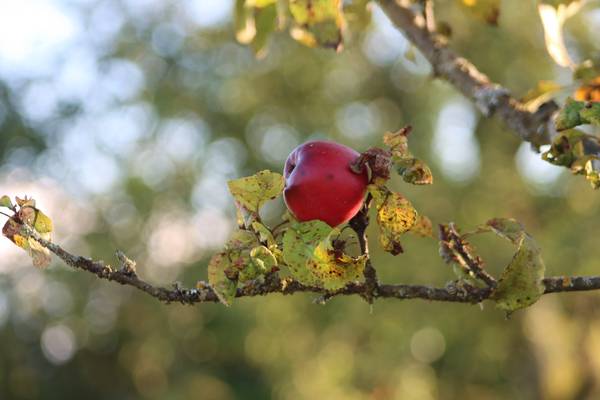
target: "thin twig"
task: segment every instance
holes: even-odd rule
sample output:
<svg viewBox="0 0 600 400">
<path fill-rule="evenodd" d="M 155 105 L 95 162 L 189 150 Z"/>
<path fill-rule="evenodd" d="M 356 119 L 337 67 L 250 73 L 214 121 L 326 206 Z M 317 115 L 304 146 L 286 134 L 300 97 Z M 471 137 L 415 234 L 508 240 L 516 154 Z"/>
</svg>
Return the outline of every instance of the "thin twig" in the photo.
<svg viewBox="0 0 600 400">
<path fill-rule="evenodd" d="M 440 253 L 444 255 L 445 261 L 458 264 L 467 273 L 486 284 L 489 288 L 493 289 L 497 287 L 497 282 L 495 278 L 485 271 L 483 264 L 483 260 L 479 257 L 475 255 L 470 245 L 458 231 L 453 222 L 447 225 L 439 224 Z"/>
</svg>

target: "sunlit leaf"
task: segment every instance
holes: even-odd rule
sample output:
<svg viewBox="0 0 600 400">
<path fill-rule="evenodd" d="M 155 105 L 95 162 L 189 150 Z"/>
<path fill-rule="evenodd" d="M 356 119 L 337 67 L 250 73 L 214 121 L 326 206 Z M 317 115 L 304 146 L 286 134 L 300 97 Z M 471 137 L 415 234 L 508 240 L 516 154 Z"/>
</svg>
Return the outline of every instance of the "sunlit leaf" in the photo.
<svg viewBox="0 0 600 400">
<path fill-rule="evenodd" d="M 225 273 L 225 270 L 229 268 L 230 261 L 226 253 L 223 252 L 213 255 L 208 265 L 208 281 L 220 301 L 227 306 L 231 305 L 232 302 L 235 297 L 237 286 L 237 282 L 228 278 Z"/>
<path fill-rule="evenodd" d="M 394 255 L 400 254 L 403 250 L 400 243 L 400 237 L 415 225 L 417 218 L 417 212 L 409 201 L 398 193 L 392 192 L 384 186 L 369 185 L 369 191 L 373 197 L 374 202 L 377 212 L 377 220 L 380 230 L 380 242 L 384 249 Z"/>
<path fill-rule="evenodd" d="M 50 251 L 40 244 L 36 239 L 29 237 L 24 231 L 25 227 L 20 224 L 25 224 L 34 229 L 41 238 L 50 241 L 53 225 L 51 219 L 45 214 L 35 207 L 35 200 L 27 198 L 22 199 L 16 196 L 16 203 L 19 208 L 14 216 L 8 219 L 2 230 L 4 236 L 23 249 L 26 250 L 32 259 L 33 265 L 39 268 L 44 268 L 50 264 L 51 260 L 51 256 Z"/>
<path fill-rule="evenodd" d="M 9 196 L 3 195 L 5 196 L 0 197 L 0 207 L 12 208 L 14 207 L 11 200 Z"/>
<path fill-rule="evenodd" d="M 318 46 L 332 48 L 337 50 L 341 47 L 342 41 L 342 28 L 344 21 L 341 6 L 341 0 L 290 0 L 289 7 L 291 14 L 296 25 L 294 29 L 291 31 L 292 37 L 306 45 L 311 46 Z"/>
<path fill-rule="evenodd" d="M 51 256 L 50 251 L 41 245 L 38 241 L 33 238 L 23 236 L 22 231 L 23 227 L 16 221 L 12 218 L 9 218 L 5 224 L 2 230 L 3 235 L 13 242 L 16 245 L 26 251 L 32 259 L 33 265 L 39 268 L 45 268 L 51 263 Z M 48 240 L 49 238 L 49 232 L 45 232 L 45 233 L 39 235 Z"/>
<path fill-rule="evenodd" d="M 256 213 L 264 203 L 279 196 L 283 192 L 284 186 L 284 179 L 281 174 L 273 172 L 267 170 L 263 170 L 254 175 L 234 180 L 228 181 L 228 186 L 231 193 L 237 202 L 251 212 Z"/>
<path fill-rule="evenodd" d="M 33 228 L 39 233 L 49 233 L 53 231 L 53 225 L 52 221 L 48 216 L 38 209 L 36 209 L 35 220 L 34 218 Z"/>
<path fill-rule="evenodd" d="M 561 66 L 574 68 L 575 65 L 567 51 L 563 35 L 563 26 L 567 18 L 568 18 L 578 11 L 582 3 L 578 1 L 552 1 L 556 4 L 547 4 L 548 2 L 538 4 L 538 12 L 540 16 L 544 30 L 544 35 L 546 47 L 549 54 L 556 63 Z"/>
<path fill-rule="evenodd" d="M 461 4 L 477 17 L 482 19 L 489 24 L 493 25 L 497 25 L 500 14 L 500 0 L 460 0 Z"/>
</svg>

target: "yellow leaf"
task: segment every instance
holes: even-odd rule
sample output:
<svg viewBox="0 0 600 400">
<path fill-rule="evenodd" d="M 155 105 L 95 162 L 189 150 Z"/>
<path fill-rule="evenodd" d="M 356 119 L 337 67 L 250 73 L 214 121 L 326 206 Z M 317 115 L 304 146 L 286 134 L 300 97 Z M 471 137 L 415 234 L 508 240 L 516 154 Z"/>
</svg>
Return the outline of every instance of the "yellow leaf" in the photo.
<svg viewBox="0 0 600 400">
<path fill-rule="evenodd" d="M 250 212 L 257 213 L 262 205 L 269 200 L 276 198 L 283 192 L 284 186 L 284 179 L 281 174 L 273 172 L 267 170 L 263 170 L 251 176 L 229 181 L 228 186 L 231 193 L 237 202 Z"/>
<path fill-rule="evenodd" d="M 291 32 L 294 39 L 301 41 L 304 45 L 327 47 L 338 50 L 342 42 L 342 29 L 344 22 L 341 6 L 341 0 L 290 0 L 289 8 L 296 25 Z"/>
<path fill-rule="evenodd" d="M 53 231 L 53 225 L 52 220 L 48 216 L 38 209 L 35 209 L 35 216 L 33 224 L 33 228 L 39 233 L 49 233 Z"/>
<path fill-rule="evenodd" d="M 286 232 L 283 239 L 283 258 L 294 278 L 305 285 L 316 286 L 331 290 L 339 289 L 351 282 L 361 278 L 367 258 L 366 256 L 352 257 L 339 250 L 333 248 L 331 236 L 339 234 L 339 230 L 332 228 L 324 222 L 317 220 L 293 224 Z"/>
<path fill-rule="evenodd" d="M 9 196 L 3 195 L 5 196 L 0 197 L 0 207 L 13 208 L 13 205 L 11 200 Z"/>
<path fill-rule="evenodd" d="M 415 225 L 417 218 L 417 212 L 409 201 L 398 193 L 392 192 L 385 186 L 381 186 L 369 185 L 369 191 L 373 197 L 374 202 L 377 210 L 377 219 L 380 229 L 380 242 L 384 249 L 395 256 L 403 251 L 400 242 L 401 235 L 408 231 Z"/>
<path fill-rule="evenodd" d="M 367 259 L 366 255 L 356 257 L 352 257 L 346 254 L 338 254 L 332 248 L 330 242 L 325 242 L 318 245 L 314 252 L 313 258 L 309 260 L 307 267 L 312 274 L 316 277 L 322 287 L 328 290 L 335 290 L 344 287 L 350 282 L 359 280 L 362 276 Z"/>
<path fill-rule="evenodd" d="M 226 276 L 225 271 L 229 266 L 229 260 L 226 253 L 221 252 L 214 255 L 211 259 L 208 266 L 208 281 L 217 296 L 222 303 L 227 306 L 231 305 L 236 293 L 237 287 L 237 282 L 230 279 Z"/>
</svg>

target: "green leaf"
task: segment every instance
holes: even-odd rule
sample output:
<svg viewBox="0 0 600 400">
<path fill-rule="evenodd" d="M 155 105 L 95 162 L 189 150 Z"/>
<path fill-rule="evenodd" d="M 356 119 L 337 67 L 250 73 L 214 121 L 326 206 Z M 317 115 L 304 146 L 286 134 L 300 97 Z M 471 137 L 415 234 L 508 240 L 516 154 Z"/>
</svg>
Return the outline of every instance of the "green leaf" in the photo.
<svg viewBox="0 0 600 400">
<path fill-rule="evenodd" d="M 578 101 L 568 98 L 563 108 L 559 112 L 555 121 L 556 129 L 560 131 L 576 127 L 576 126 L 586 124 L 592 124 L 600 127 L 600 103 L 596 102 L 590 102 Z"/>
<path fill-rule="evenodd" d="M 277 244 L 273 235 L 269 228 L 263 224 L 257 221 L 254 221 L 251 226 L 254 231 L 258 234 L 260 242 L 266 243 L 268 247 L 276 246 Z"/>
<path fill-rule="evenodd" d="M 33 224 L 33 228 L 39 233 L 41 234 L 45 233 L 49 233 L 53 231 L 53 224 L 51 219 L 39 209 L 35 209 L 35 216 Z"/>
<path fill-rule="evenodd" d="M 600 141 L 596 136 L 587 134 L 581 131 L 574 129 L 569 129 L 562 132 L 557 136 L 554 139 L 550 149 L 542 154 L 543 159 L 553 164 L 565 166 L 569 168 L 573 174 L 577 174 L 584 175 L 592 187 L 597 190 L 600 186 L 600 153 L 597 152 L 600 147 Z"/>
<path fill-rule="evenodd" d="M 293 38 L 308 46 L 313 47 L 318 46 L 336 49 L 340 49 L 342 42 L 342 26 L 344 22 L 341 6 L 341 0 L 290 0 L 289 7 L 291 14 L 296 25 L 291 32 Z"/>
<path fill-rule="evenodd" d="M 398 193 L 392 192 L 385 186 L 369 185 L 368 189 L 373 197 L 377 212 L 377 220 L 380 230 L 380 242 L 384 249 L 394 255 L 400 254 L 403 250 L 400 243 L 400 239 L 401 235 L 410 230 L 415 224 L 417 220 L 417 212 L 409 201 Z"/>
<path fill-rule="evenodd" d="M 596 102 L 590 103 L 591 102 L 586 102 L 584 107 L 580 110 L 580 115 L 585 124 L 586 123 L 591 124 L 596 126 L 600 126 L 600 103 Z"/>
<path fill-rule="evenodd" d="M 249 253 L 251 265 L 240 272 L 239 281 L 243 282 L 255 279 L 271 271 L 273 267 L 278 265 L 277 259 L 270 249 L 264 246 L 256 246 Z"/>
<path fill-rule="evenodd" d="M 230 262 L 227 253 L 222 252 L 213 255 L 208 265 L 208 281 L 217 296 L 222 303 L 227 306 L 230 306 L 236 294 L 237 282 L 234 280 L 229 279 L 225 272 L 230 266 Z"/>
<path fill-rule="evenodd" d="M 12 209 L 14 207 L 12 202 L 9 196 L 5 195 L 1 197 L 0 198 L 0 207 L 4 207 Z"/>
<path fill-rule="evenodd" d="M 327 224 L 319 220 L 294 223 L 287 229 L 283 237 L 283 258 L 294 278 L 305 285 L 319 286 L 320 282 L 307 267 L 308 261 L 313 258 L 316 249 L 322 241 L 327 240 L 334 229 Z"/>
<path fill-rule="evenodd" d="M 500 14 L 500 0 L 460 0 L 460 3 L 474 15 L 479 18 L 491 25 L 497 25 Z"/>
<path fill-rule="evenodd" d="M 294 278 L 305 285 L 316 286 L 331 290 L 342 288 L 350 282 L 360 279 L 367 259 L 366 255 L 352 257 L 333 248 L 331 238 L 333 234 L 340 234 L 338 230 L 319 220 L 295 223 L 288 228 L 283 238 L 283 258 Z"/>
<path fill-rule="evenodd" d="M 250 212 L 257 214 L 261 206 L 266 202 L 279 196 L 283 192 L 284 186 L 284 179 L 281 174 L 273 172 L 267 170 L 263 170 L 254 175 L 234 180 L 228 181 L 228 186 L 231 193 L 237 202 Z"/>
<path fill-rule="evenodd" d="M 510 313 L 514 311 L 531 305 L 537 301 L 544 292 L 543 280 L 545 268 L 539 249 L 534 239 L 527 233 L 519 222 L 513 219 L 495 218 L 480 227 L 480 231 L 490 230 L 518 247 L 517 251 L 509 264 L 501 274 L 497 287 L 492 294 L 491 298 L 496 301 L 496 306 L 501 309 Z"/>
<path fill-rule="evenodd" d="M 582 143 L 581 142 L 586 135 L 584 132 L 574 129 L 569 129 L 563 131 L 553 139 L 550 149 L 542 154 L 542 159 L 556 165 L 559 165 L 569 167 L 579 158 L 585 155 Z"/>
<path fill-rule="evenodd" d="M 501 309 L 510 313 L 516 310 L 527 307 L 535 303 L 541 296 L 544 292 L 544 286 L 542 280 L 544 276 L 545 268 L 540 252 L 539 248 L 533 239 L 527 233 L 522 234 L 518 243 L 518 250 L 509 264 L 502 273 L 497 287 L 492 295 L 492 299 L 496 301 L 496 306 Z"/>
</svg>

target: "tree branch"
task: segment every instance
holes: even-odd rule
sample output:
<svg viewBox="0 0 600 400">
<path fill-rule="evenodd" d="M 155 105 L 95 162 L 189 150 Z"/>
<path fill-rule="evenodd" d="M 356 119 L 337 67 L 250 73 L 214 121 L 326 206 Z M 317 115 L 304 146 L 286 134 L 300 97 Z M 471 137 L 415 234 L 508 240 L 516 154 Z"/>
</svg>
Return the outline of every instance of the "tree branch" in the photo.
<svg viewBox="0 0 600 400">
<path fill-rule="evenodd" d="M 493 82 L 470 62 L 457 54 L 448 47 L 444 39 L 434 33 L 429 31 L 423 18 L 419 18 L 411 9 L 400 0 L 376 0 L 395 26 L 402 31 L 409 40 L 417 47 L 432 66 L 435 75 L 448 81 L 467 97 L 473 101 L 481 112 L 486 116 L 496 115 L 523 140 L 527 141 L 538 147 L 551 141 L 546 128 L 551 116 L 559 107 L 552 101 L 542 104 L 534 113 L 527 110 L 523 103 L 513 97 L 507 89 Z"/>
<path fill-rule="evenodd" d="M 370 291 L 369 283 L 355 282 L 335 291 L 327 291 L 321 288 L 304 285 L 290 278 L 282 278 L 276 274 L 266 276 L 264 283 L 256 281 L 238 289 L 236 297 L 247 297 L 262 296 L 274 293 L 286 295 L 302 292 L 319 294 L 328 298 L 345 295 L 358 295 L 364 297 L 366 293 L 372 293 L 372 298 L 419 299 L 434 301 L 466 303 L 479 303 L 489 298 L 492 293 L 493 288 L 479 288 L 466 284 L 458 291 L 449 287 L 432 287 L 424 285 L 394 284 L 376 284 L 377 291 Z M 177 302 L 187 304 L 218 302 L 218 298 L 208 283 L 201 281 L 196 289 L 183 288 L 177 282 L 170 288 L 155 286 L 140 278 L 135 269 L 135 263 L 124 256 L 122 252 L 116 252 L 121 264 L 117 269 L 103 262 L 72 254 L 56 244 L 42 238 L 28 226 L 23 225 L 23 233 L 33 238 L 71 267 L 89 272 L 101 279 L 117 282 L 123 285 L 134 287 L 165 303 Z M 564 292 L 600 290 L 600 276 L 584 277 L 570 277 L 561 276 L 544 278 L 545 294 Z"/>
</svg>

